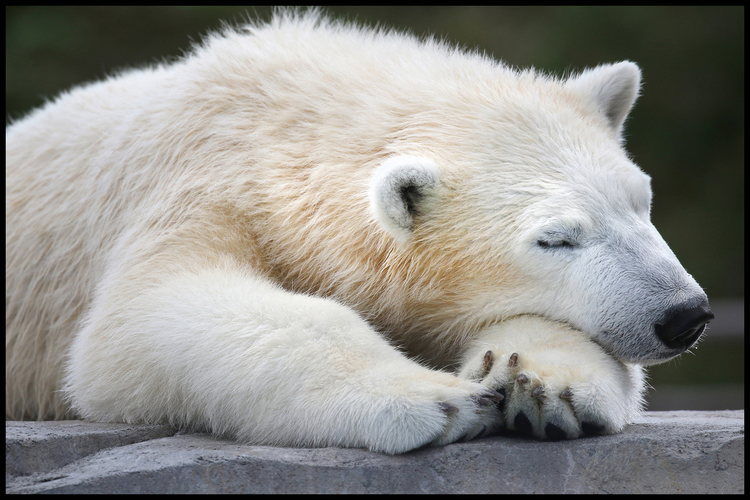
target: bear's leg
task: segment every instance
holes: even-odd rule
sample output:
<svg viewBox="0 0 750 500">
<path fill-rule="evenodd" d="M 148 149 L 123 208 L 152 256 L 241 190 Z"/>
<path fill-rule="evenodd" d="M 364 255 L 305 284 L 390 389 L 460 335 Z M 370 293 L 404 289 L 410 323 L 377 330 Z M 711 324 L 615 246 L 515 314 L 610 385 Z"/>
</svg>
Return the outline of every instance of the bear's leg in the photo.
<svg viewBox="0 0 750 500">
<path fill-rule="evenodd" d="M 506 397 L 500 405 L 503 415 L 488 432 L 504 427 L 532 435 L 541 439 L 570 439 L 589 434 L 607 434 L 619 432 L 638 415 L 642 407 L 645 378 L 641 367 L 624 363 L 611 356 L 581 332 L 564 324 L 533 316 L 519 316 L 484 330 L 464 355 L 459 373 L 460 377 L 480 382 L 489 388 L 495 389 Z"/>
<path fill-rule="evenodd" d="M 436 445 L 474 437 L 485 429 L 483 421 L 496 418 L 494 401 L 499 395 L 480 384 L 426 368 L 403 356 L 351 310 L 331 300 L 291 293 L 235 267 L 205 266 L 201 270 L 155 279 L 153 274 L 141 273 L 143 284 L 125 278 L 99 289 L 99 294 L 70 351 L 65 389 L 69 400 L 81 417 L 102 421 L 161 422 L 202 429 L 256 444 L 291 446 L 330 446 L 363 447 L 388 453 L 400 453 L 430 444 Z"/>
</svg>

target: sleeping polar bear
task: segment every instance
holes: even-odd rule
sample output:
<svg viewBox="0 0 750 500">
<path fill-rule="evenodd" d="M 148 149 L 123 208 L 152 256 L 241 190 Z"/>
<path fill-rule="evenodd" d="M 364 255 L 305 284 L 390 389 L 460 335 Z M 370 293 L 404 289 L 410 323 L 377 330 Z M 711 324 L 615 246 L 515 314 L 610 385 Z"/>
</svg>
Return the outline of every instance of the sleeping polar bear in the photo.
<svg viewBox="0 0 750 500">
<path fill-rule="evenodd" d="M 177 63 L 128 72 L 69 91 L 6 129 L 6 417 L 13 419 L 81 418 L 125 423 L 168 423 L 234 437 L 248 443 L 290 446 L 347 446 L 394 453 L 488 435 L 504 427 L 549 440 L 620 431 L 639 411 L 645 381 L 641 366 L 671 359 L 695 343 L 712 317 L 706 296 L 650 223 L 650 178 L 631 162 L 622 147 L 621 128 L 639 92 L 640 69 L 631 62 L 603 65 L 562 81 L 531 71 L 518 72 L 480 54 L 463 52 L 435 41 L 338 24 L 313 13 L 280 12 L 270 23 L 216 34 Z"/>
</svg>

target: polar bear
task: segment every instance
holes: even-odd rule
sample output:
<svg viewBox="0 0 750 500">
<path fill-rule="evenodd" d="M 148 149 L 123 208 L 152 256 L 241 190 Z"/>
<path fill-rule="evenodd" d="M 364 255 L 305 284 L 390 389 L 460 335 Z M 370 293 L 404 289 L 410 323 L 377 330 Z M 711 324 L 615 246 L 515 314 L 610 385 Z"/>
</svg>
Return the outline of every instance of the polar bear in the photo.
<svg viewBox="0 0 750 500">
<path fill-rule="evenodd" d="M 649 178 L 628 157 L 622 146 L 622 126 L 639 92 L 640 70 L 632 61 L 604 65 L 564 79 L 509 68 L 487 56 L 403 34 L 336 23 L 318 12 L 286 12 L 268 22 L 214 34 L 181 61 L 128 72 L 70 90 L 6 129 L 6 417 L 12 419 L 79 418 L 112 422 L 173 424 L 266 445 L 362 447 L 391 454 L 513 430 L 543 439 L 570 439 L 589 434 L 619 432 L 639 411 L 644 384 L 643 366 L 666 361 L 693 346 L 712 317 L 704 292 L 678 261 L 649 220 L 651 197 Z"/>
</svg>

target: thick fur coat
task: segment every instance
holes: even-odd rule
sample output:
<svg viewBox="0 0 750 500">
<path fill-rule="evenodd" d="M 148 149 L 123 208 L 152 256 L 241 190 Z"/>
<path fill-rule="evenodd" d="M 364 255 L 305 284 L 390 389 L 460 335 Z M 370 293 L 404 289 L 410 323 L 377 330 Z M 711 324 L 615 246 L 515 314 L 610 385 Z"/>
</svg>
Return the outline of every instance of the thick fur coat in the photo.
<svg viewBox="0 0 750 500">
<path fill-rule="evenodd" d="M 393 453 L 470 438 L 509 428 L 552 440 L 619 431 L 638 413 L 644 384 L 641 365 L 665 361 L 695 343 L 711 316 L 705 294 L 680 264 L 649 220 L 651 197 L 648 176 L 630 161 L 621 144 L 622 126 L 640 90 L 640 69 L 631 62 L 605 65 L 562 80 L 532 71 L 515 71 L 487 57 L 407 35 L 337 24 L 314 12 L 301 15 L 286 12 L 267 23 L 215 34 L 179 62 L 122 73 L 67 92 L 6 129 L 6 416 L 15 419 L 81 418 L 118 422 L 163 422 L 203 429 L 253 443 L 292 446 L 352 446 Z"/>
</svg>

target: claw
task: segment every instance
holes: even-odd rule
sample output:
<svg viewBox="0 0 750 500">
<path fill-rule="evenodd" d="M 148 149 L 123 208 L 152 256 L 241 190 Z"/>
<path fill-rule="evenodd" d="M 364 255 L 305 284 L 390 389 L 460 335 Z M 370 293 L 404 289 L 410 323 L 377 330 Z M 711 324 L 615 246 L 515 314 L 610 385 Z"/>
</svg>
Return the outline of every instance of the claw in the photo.
<svg viewBox="0 0 750 500">
<path fill-rule="evenodd" d="M 510 357 L 508 364 L 509 367 L 516 367 L 518 364 L 518 355 L 517 353 L 513 353 Z"/>
<path fill-rule="evenodd" d="M 531 396 L 537 399 L 542 400 L 546 398 L 545 392 L 543 387 L 542 386 L 538 386 L 532 391 Z"/>
<path fill-rule="evenodd" d="M 499 403 L 504 400 L 505 396 L 499 392 L 498 392 L 489 388 L 488 392 L 479 396 L 473 396 L 472 398 L 475 402 L 477 404 L 481 406 L 488 406 Z"/>
<path fill-rule="evenodd" d="M 486 396 L 472 396 L 472 398 L 471 398 L 474 402 L 480 406 L 489 406 L 493 404 L 494 404 L 494 402 L 490 397 Z"/>
<path fill-rule="evenodd" d="M 522 387 L 529 383 L 530 381 L 529 377 L 525 374 L 521 374 L 516 378 L 516 382 Z"/>
<path fill-rule="evenodd" d="M 441 408 L 446 415 L 450 416 L 454 415 L 459 412 L 459 408 L 451 404 L 447 403 L 439 403 L 440 408 Z"/>
<path fill-rule="evenodd" d="M 487 397 L 496 402 L 500 402 L 504 400 L 505 398 L 504 394 L 494 390 L 490 389 L 490 393 L 485 397 Z"/>
<path fill-rule="evenodd" d="M 489 350 L 484 354 L 483 364 L 484 374 L 485 376 L 489 373 L 491 369 L 493 364 L 492 356 L 492 352 L 493 351 Z"/>
<path fill-rule="evenodd" d="M 566 388 L 560 395 L 559 397 L 564 400 L 572 403 L 573 401 L 573 392 L 571 388 Z"/>
</svg>

